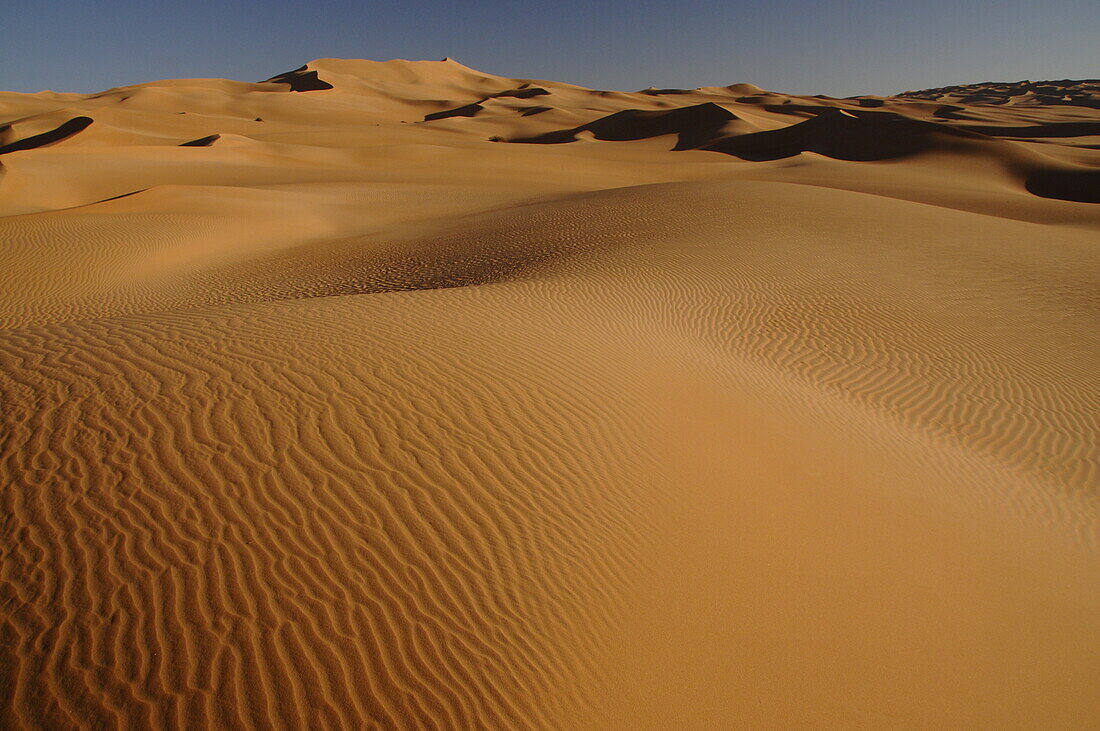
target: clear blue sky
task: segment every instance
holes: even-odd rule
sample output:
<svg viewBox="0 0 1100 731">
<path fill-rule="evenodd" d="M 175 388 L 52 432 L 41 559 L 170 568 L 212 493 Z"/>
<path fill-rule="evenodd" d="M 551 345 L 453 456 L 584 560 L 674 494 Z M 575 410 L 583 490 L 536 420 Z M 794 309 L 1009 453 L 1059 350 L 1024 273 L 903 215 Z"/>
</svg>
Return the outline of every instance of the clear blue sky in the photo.
<svg viewBox="0 0 1100 731">
<path fill-rule="evenodd" d="M 996 80 L 1100 77 L 1100 0 L 773 0 L 769 2 L 640 0 L 545 0 L 536 3 L 501 0 L 392 0 L 385 2 L 347 0 L 186 1 L 150 0 L 24 0 L 12 2 L 0 15 L 0 90 L 32 92 L 42 90 L 93 92 L 120 85 L 165 78 L 206 77 L 259 80 L 319 57 L 438 59 L 447 56 L 484 71 L 507 76 L 553 79 L 606 89 L 714 85 L 748 81 L 776 91 L 841 96 Z"/>
</svg>

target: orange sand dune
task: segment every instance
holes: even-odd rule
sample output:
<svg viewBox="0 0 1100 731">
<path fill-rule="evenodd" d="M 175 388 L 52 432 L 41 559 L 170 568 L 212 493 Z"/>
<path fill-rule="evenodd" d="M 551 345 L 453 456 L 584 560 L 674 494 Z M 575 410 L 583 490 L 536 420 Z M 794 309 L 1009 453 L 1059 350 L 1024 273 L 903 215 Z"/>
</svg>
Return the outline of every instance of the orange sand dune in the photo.
<svg viewBox="0 0 1100 731">
<path fill-rule="evenodd" d="M 619 92 L 485 74 L 457 63 L 323 59 L 259 83 L 185 78 L 82 94 L 0 94 L 0 464 L 2 515 L 0 726 L 7 728 L 1088 728 L 1100 721 L 1100 419 L 1100 84 L 1094 81 L 993 83 L 851 99 L 788 96 L 747 85 Z"/>
</svg>

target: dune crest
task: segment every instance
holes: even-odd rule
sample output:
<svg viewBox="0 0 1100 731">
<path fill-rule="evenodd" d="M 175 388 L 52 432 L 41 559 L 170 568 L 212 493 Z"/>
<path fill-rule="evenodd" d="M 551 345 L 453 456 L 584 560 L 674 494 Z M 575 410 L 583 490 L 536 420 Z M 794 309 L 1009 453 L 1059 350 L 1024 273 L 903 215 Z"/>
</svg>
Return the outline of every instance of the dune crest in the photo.
<svg viewBox="0 0 1100 731">
<path fill-rule="evenodd" d="M 455 62 L 324 58 L 258 82 L 173 78 L 87 93 L 0 94 L 0 508 L 4 522 L 0 576 L 0 725 L 4 728 L 802 728 L 863 727 L 1086 728 L 1100 716 L 1096 646 L 1100 640 L 1100 375 L 1100 81 L 985 83 L 848 99 L 786 95 L 749 84 L 626 92 L 484 73 Z"/>
</svg>

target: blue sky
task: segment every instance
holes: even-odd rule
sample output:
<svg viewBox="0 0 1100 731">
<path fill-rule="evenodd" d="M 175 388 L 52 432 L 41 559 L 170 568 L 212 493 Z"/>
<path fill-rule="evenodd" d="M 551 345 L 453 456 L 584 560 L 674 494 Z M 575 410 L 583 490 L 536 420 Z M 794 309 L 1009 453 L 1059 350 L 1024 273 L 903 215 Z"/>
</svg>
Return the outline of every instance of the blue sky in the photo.
<svg viewBox="0 0 1100 731">
<path fill-rule="evenodd" d="M 777 91 L 840 96 L 994 80 L 1100 78 L 1100 0 L 861 0 L 773 0 L 769 2 L 560 0 L 532 3 L 485 0 L 358 2 L 351 0 L 237 2 L 141 0 L 64 0 L 44 3 L 17 2 L 0 14 L 0 90 L 32 92 L 42 90 L 93 92 L 120 85 L 165 78 L 208 77 L 259 80 L 320 57 L 439 59 L 448 55 L 469 66 L 500 75 L 566 81 L 603 89 L 713 85 L 747 81 Z"/>
</svg>

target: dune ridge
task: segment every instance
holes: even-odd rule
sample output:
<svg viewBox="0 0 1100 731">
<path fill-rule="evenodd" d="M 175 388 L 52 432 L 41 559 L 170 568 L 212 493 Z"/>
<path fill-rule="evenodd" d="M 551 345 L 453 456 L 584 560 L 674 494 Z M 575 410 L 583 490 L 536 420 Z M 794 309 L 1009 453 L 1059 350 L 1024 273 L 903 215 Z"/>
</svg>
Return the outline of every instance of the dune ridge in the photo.
<svg viewBox="0 0 1100 731">
<path fill-rule="evenodd" d="M 1100 206 L 1100 87 L 1095 80 L 979 84 L 846 99 L 786 95 L 749 84 L 626 92 L 486 74 L 453 61 L 319 59 L 262 82 L 176 78 L 87 93 L 0 94 L 0 495 L 3 519 L 0 570 L 0 727 L 17 728 L 1086 728 L 1100 716 L 1094 681 L 1100 671 L 1100 376 Z"/>
</svg>

